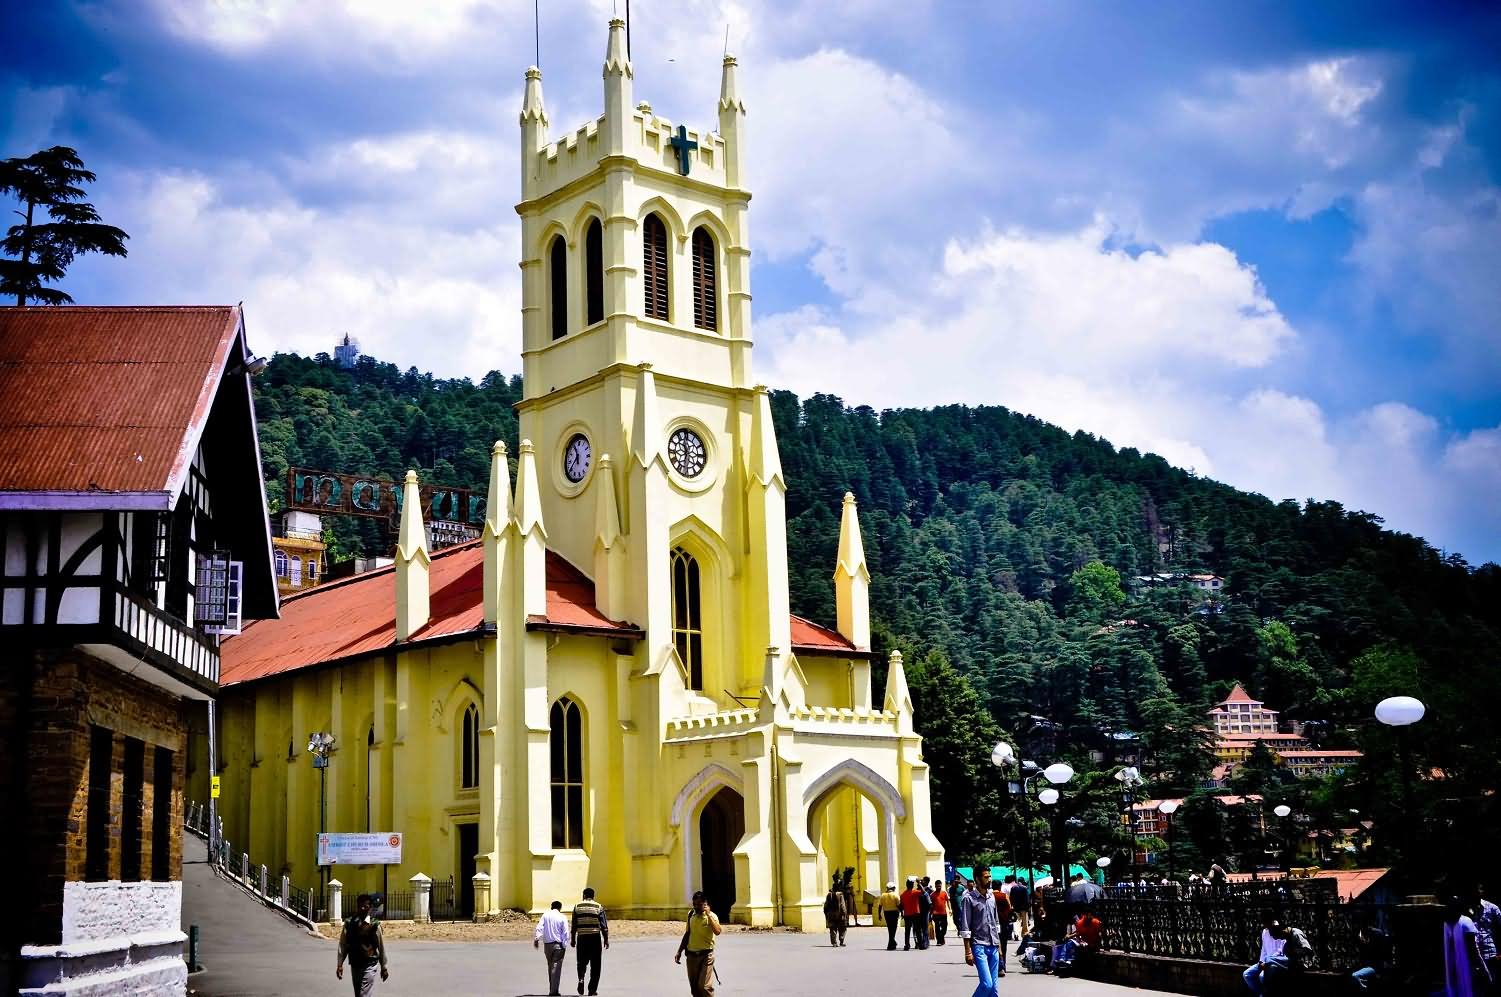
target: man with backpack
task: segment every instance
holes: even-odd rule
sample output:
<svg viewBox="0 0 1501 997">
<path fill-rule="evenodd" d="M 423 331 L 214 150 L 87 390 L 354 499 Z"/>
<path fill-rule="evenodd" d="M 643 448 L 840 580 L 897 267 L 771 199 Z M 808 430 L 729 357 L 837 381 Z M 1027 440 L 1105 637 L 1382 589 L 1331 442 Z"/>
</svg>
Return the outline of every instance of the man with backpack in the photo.
<svg viewBox="0 0 1501 997">
<path fill-rule="evenodd" d="M 831 946 L 844 946 L 848 919 L 848 912 L 844 893 L 838 889 L 837 884 L 829 890 L 824 902 L 824 912 Z"/>
</svg>

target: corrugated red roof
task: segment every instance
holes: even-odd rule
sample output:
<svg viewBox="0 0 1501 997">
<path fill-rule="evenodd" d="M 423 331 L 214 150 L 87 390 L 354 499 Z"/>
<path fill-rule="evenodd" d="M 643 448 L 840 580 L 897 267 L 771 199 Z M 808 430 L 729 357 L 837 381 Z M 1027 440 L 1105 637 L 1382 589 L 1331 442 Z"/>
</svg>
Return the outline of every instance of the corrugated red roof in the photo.
<svg viewBox="0 0 1501 997">
<path fill-rule="evenodd" d="M 795 651 L 819 653 L 860 653 L 850 641 L 836 631 L 827 628 L 795 615 L 790 615 L 791 639 Z"/>
<path fill-rule="evenodd" d="M 388 566 L 291 595 L 282 601 L 280 619 L 257 621 L 247 626 L 241 634 L 227 639 L 221 649 L 221 685 L 227 686 L 386 650 L 395 644 L 395 566 Z M 473 541 L 437 552 L 430 562 L 430 622 L 410 637 L 413 642 L 476 632 L 483 623 L 483 541 Z M 611 621 L 596 608 L 593 581 L 560 556 L 548 550 L 546 570 L 547 616 L 530 618 L 529 625 L 569 630 L 640 635 L 634 625 Z M 792 641 L 796 652 L 861 654 L 841 634 L 792 615 Z"/>
<path fill-rule="evenodd" d="M 191 460 L 193 448 L 213 402 L 214 390 L 239 328 L 239 308 L 232 306 L 134 307 L 0 307 L 0 492 L 176 492 Z"/>
</svg>

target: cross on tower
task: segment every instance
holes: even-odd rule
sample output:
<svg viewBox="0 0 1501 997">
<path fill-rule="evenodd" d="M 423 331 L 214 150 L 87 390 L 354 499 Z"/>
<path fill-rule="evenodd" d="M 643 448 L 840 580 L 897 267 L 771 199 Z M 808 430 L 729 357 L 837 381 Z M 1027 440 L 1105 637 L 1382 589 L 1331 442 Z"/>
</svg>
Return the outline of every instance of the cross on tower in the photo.
<svg viewBox="0 0 1501 997">
<path fill-rule="evenodd" d="M 670 140 L 670 144 L 674 147 L 678 158 L 678 165 L 680 174 L 686 176 L 690 171 L 690 164 L 689 153 L 698 148 L 698 143 L 688 138 L 685 126 L 679 125 L 677 132 Z"/>
</svg>

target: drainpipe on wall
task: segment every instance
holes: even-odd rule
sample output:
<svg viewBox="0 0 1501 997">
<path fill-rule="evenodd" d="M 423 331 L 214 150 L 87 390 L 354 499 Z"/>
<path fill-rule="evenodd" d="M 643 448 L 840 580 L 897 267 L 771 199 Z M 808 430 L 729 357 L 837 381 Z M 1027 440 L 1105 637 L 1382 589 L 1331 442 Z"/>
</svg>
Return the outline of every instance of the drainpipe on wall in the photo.
<svg viewBox="0 0 1501 997">
<path fill-rule="evenodd" d="M 774 724 L 770 729 L 771 747 L 770 755 L 771 761 L 772 805 L 771 810 L 773 859 L 775 870 L 773 879 L 774 889 L 773 901 L 776 914 L 775 924 L 784 924 L 783 882 L 784 868 L 782 861 L 781 833 L 782 827 L 781 815 L 784 808 L 782 804 L 782 783 L 780 769 L 780 760 L 776 742 L 776 729 Z"/>
</svg>

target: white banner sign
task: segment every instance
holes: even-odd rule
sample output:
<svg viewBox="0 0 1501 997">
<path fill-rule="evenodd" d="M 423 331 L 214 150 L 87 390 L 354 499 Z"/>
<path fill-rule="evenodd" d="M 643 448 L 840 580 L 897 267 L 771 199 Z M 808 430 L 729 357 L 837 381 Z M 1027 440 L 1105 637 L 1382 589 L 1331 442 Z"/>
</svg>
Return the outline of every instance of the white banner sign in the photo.
<svg viewBox="0 0 1501 997">
<path fill-rule="evenodd" d="M 374 832 L 370 833 L 326 833 L 318 835 L 317 862 L 319 866 L 330 865 L 401 864 L 402 834 L 398 832 Z"/>
</svg>

